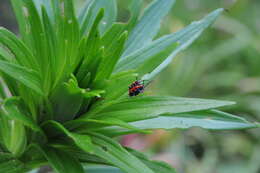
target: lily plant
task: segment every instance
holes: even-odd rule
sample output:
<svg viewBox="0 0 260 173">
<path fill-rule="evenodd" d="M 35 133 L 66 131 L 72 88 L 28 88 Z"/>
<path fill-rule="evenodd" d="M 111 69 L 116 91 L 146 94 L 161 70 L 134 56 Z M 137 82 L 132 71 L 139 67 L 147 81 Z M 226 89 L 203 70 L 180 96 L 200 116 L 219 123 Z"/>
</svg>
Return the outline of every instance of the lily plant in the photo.
<svg viewBox="0 0 260 173">
<path fill-rule="evenodd" d="M 105 173 L 111 168 L 115 173 L 118 168 L 122 171 L 128 173 L 172 173 L 176 171 L 165 163 L 151 160 L 142 153 L 120 145 L 115 138 L 122 135 L 134 133 L 151 133 L 153 129 L 171 129 L 178 128 L 185 129 L 196 126 L 212 130 L 257 128 L 259 124 L 250 122 L 237 116 L 217 110 L 216 108 L 234 104 L 234 102 L 192 98 L 185 98 L 169 96 L 149 96 L 142 94 L 132 97 L 128 97 L 128 86 L 137 78 L 150 81 L 169 65 L 173 58 L 198 38 L 201 33 L 212 24 L 224 9 L 217 9 L 198 21 L 194 22 L 177 32 L 157 38 L 157 34 L 162 20 L 171 9 L 175 0 L 155 0 L 147 6 L 141 14 L 142 0 L 132 0 L 129 4 L 129 9 L 131 16 L 127 23 L 117 23 L 117 0 L 89 0 L 77 14 L 72 0 L 11 0 L 19 27 L 19 32 L 18 36 L 4 28 L 0 27 L 0 70 L 1 74 L 0 91 L 1 104 L 0 115 L 0 172 L 9 173 L 20 173 L 27 172 L 45 165 L 51 166 L 56 173 L 73 173 L 94 172 L 101 169 L 92 165 L 107 165 L 112 167 L 102 169 Z"/>
</svg>

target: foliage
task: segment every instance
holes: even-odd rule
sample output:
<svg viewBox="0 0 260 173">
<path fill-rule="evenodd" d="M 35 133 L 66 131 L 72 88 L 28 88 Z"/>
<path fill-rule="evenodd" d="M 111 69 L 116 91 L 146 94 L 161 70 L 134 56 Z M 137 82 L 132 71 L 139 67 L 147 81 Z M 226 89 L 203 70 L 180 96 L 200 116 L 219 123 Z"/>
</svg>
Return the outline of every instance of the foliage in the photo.
<svg viewBox="0 0 260 173">
<path fill-rule="evenodd" d="M 178 1 L 175 5 L 173 12 L 163 26 L 162 33 L 171 31 L 182 26 L 206 12 L 219 6 L 224 7 L 227 9 L 214 24 L 211 30 L 207 30 L 199 40 L 186 51 L 178 55 L 169 67 L 169 68 L 162 72 L 153 87 L 153 91 L 162 95 L 168 95 L 212 98 L 237 101 L 236 105 L 223 109 L 237 115 L 244 115 L 251 119 L 260 120 L 258 102 L 259 104 L 259 59 L 260 55 L 259 42 L 259 26 L 256 22 L 260 14 L 258 9 L 260 4 L 258 1 L 238 1 L 230 3 L 226 3 L 223 1 L 217 1 L 211 2 L 203 0 L 196 6 L 189 5 L 194 1 L 190 0 L 188 1 Z M 170 151 L 174 154 L 174 162 L 179 164 L 175 166 L 180 172 L 191 173 L 201 173 L 214 172 L 219 173 L 246 172 L 255 173 L 259 172 L 259 147 L 260 142 L 259 129 L 255 129 L 243 131 L 227 131 L 219 132 L 205 131 L 193 128 L 187 131 L 170 132 L 170 134 L 161 135 L 162 140 L 169 140 L 167 145 L 154 144 L 148 151 L 156 151 L 157 155 L 161 155 Z M 189 13 L 180 10 L 189 8 Z M 164 136 L 171 136 L 171 138 L 164 139 Z"/>
<path fill-rule="evenodd" d="M 151 80 L 169 64 L 176 54 L 191 44 L 221 13 L 224 9 L 217 9 L 198 21 L 192 23 L 180 31 L 154 40 L 158 32 L 161 20 L 168 13 L 175 0 L 156 0 L 148 6 L 140 18 L 140 12 L 134 8 L 130 9 L 132 16 L 128 23 L 119 23 L 115 20 L 117 15 L 116 0 L 98 0 L 87 2 L 79 14 L 75 14 L 72 0 L 56 0 L 50 1 L 28 0 L 11 0 L 19 26 L 20 38 L 4 28 L 0 28 L 0 68 L 2 80 L 0 90 L 2 102 L 0 120 L 0 169 L 6 172 L 25 172 L 44 165 L 49 165 L 58 173 L 84 172 L 83 164 L 90 163 L 110 165 L 120 168 L 123 172 L 150 173 L 161 171 L 171 172 L 175 171 L 167 165 L 150 160 L 142 154 L 124 147 L 110 137 L 132 133 L 147 133 L 152 129 L 189 128 L 193 126 L 197 126 L 208 129 L 236 129 L 253 128 L 259 126 L 236 116 L 215 110 L 220 107 L 233 104 L 234 102 L 162 96 L 139 96 L 132 98 L 127 97 L 127 86 L 137 77 Z M 137 7 L 140 1 L 133 0 L 132 7 Z M 156 121 L 158 125 L 150 122 Z M 149 122 L 152 126 L 147 126 Z"/>
</svg>

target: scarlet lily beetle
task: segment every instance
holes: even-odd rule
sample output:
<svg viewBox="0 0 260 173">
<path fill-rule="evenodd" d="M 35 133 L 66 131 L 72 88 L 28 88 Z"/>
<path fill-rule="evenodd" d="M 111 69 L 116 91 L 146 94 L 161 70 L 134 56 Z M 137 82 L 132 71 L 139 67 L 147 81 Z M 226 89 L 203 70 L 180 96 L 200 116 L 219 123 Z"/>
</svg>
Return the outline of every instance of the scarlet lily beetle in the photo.
<svg viewBox="0 0 260 173">
<path fill-rule="evenodd" d="M 139 94 L 144 92 L 144 90 L 147 85 L 145 86 L 144 82 L 146 81 L 144 80 L 140 80 L 136 79 L 136 81 L 135 81 L 130 85 L 128 91 L 129 89 L 129 95 L 130 97 L 139 95 Z"/>
</svg>

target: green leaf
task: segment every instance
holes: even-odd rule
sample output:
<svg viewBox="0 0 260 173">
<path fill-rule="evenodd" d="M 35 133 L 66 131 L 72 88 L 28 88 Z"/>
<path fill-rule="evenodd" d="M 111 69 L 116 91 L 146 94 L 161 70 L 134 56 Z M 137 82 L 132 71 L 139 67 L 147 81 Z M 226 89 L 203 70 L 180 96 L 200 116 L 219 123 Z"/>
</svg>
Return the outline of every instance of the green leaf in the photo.
<svg viewBox="0 0 260 173">
<path fill-rule="evenodd" d="M 107 126 L 117 126 L 128 129 L 132 131 L 135 131 L 139 133 L 150 133 L 150 131 L 147 131 L 141 130 L 133 126 L 129 125 L 129 123 L 127 123 L 118 119 L 109 118 L 105 118 L 101 120 L 90 119 L 82 120 L 83 119 L 78 119 L 66 122 L 65 125 L 67 127 L 70 129 L 72 129 L 76 128 L 75 132 L 82 133 L 91 131 L 95 131 Z"/>
<path fill-rule="evenodd" d="M 20 112 L 18 107 L 19 101 L 20 100 L 16 97 L 12 97 L 5 99 L 3 104 L 2 106 L 2 110 L 5 116 L 6 116 L 11 120 L 16 120 L 20 122 L 26 126 L 32 129 L 33 130 L 37 131 L 41 131 L 40 127 L 27 115 L 24 115 L 21 111 Z"/>
<path fill-rule="evenodd" d="M 112 73 L 116 64 L 120 57 L 123 50 L 125 41 L 127 37 L 127 32 L 124 32 L 114 43 L 110 43 L 111 45 L 111 47 L 107 48 L 105 46 L 105 55 L 101 62 L 100 66 L 99 66 L 98 70 L 95 81 L 99 81 L 103 79 L 108 79 Z"/>
<path fill-rule="evenodd" d="M 7 84 L 2 80 L 0 80 L 1 81 L 0 84 L 0 98 L 3 100 L 8 97 L 8 96 L 10 92 L 10 88 L 8 88 L 12 86 L 5 85 Z"/>
<path fill-rule="evenodd" d="M 256 128 L 258 123 L 252 123 L 240 117 L 230 114 L 216 110 L 207 110 L 205 111 L 191 112 L 163 115 L 152 119 L 144 120 L 139 121 L 130 123 L 132 125 L 141 129 L 163 129 L 168 130 L 176 128 L 185 129 L 195 127 L 199 127 L 211 130 L 230 130 L 241 129 Z M 109 127 L 102 130 L 108 132 L 113 136 L 131 133 L 133 133 L 124 129 L 120 129 L 116 127 L 110 128 Z"/>
<path fill-rule="evenodd" d="M 161 52 L 147 59 L 144 63 L 140 63 L 141 65 L 136 64 L 136 66 L 139 68 L 135 71 L 139 74 L 137 75 L 143 76 L 145 74 L 149 73 L 164 61 L 166 57 L 167 57 L 178 47 L 178 43 L 175 43 L 166 48 Z M 146 58 L 141 58 L 144 59 Z"/>
<path fill-rule="evenodd" d="M 94 155 L 86 152 L 82 150 L 79 150 L 79 148 L 77 146 L 69 144 L 63 143 L 52 143 L 51 146 L 67 152 L 69 153 L 73 153 L 74 156 L 79 159 L 79 161 L 87 163 L 100 164 L 108 164 L 105 160 Z"/>
<path fill-rule="evenodd" d="M 127 31 L 127 24 L 123 23 L 114 23 L 111 28 L 107 31 L 101 39 L 102 44 L 105 48 L 105 54 L 109 54 L 110 51 L 114 51 L 113 50 L 116 45 L 116 42 L 118 42 L 119 38 L 122 34 L 123 33 L 126 31 Z"/>
<path fill-rule="evenodd" d="M 222 130 L 241 129 L 245 129 L 252 128 L 256 127 L 256 124 L 248 121 L 240 117 L 234 115 L 219 111 L 215 110 L 209 110 L 211 111 L 196 112 L 182 113 L 178 114 L 174 114 L 165 116 L 161 116 L 157 118 L 153 119 L 136 122 L 133 123 L 133 125 L 142 129 L 159 128 L 167 129 L 180 128 L 186 129 L 187 128 L 195 127 L 199 127 L 212 130 Z M 145 125 L 149 124 L 149 127 Z"/>
<path fill-rule="evenodd" d="M 117 65 L 116 66 L 115 72 L 127 71 L 128 70 L 134 69 L 138 69 L 137 72 L 141 73 L 138 75 L 142 75 L 146 73 L 149 73 L 158 66 L 169 56 L 170 56 L 173 51 L 177 49 L 178 43 L 173 43 L 162 49 L 160 49 L 159 45 L 158 47 L 152 46 L 154 47 L 149 47 L 146 49 L 141 49 L 130 55 L 121 59 Z"/>
<path fill-rule="evenodd" d="M 28 23 L 27 34 L 31 35 L 30 36 L 30 45 L 29 45 L 33 53 L 37 58 L 38 63 L 43 74 L 44 69 L 46 69 L 48 61 L 48 59 L 46 59 L 46 40 L 44 36 L 44 32 L 42 23 L 38 12 L 32 0 L 28 0 L 30 1 L 24 1 L 25 5 L 24 9 L 28 10 L 27 11 L 27 15 L 26 18 L 28 21 Z"/>
<path fill-rule="evenodd" d="M 84 5 L 82 6 L 80 10 L 78 10 L 77 17 L 79 24 L 82 25 L 84 21 L 85 19 L 86 21 L 87 16 L 88 18 L 90 14 L 91 16 L 90 10 L 89 12 L 90 8 L 90 4 L 91 5 L 93 1 L 85 1 Z"/>
<path fill-rule="evenodd" d="M 52 22 L 54 22 L 54 16 L 52 8 L 52 1 L 48 1 L 44 0 L 32 0 L 34 3 L 37 10 L 39 14 L 42 14 L 42 10 L 43 8 L 46 9 L 49 16 Z M 57 1 L 58 0 L 53 0 L 53 1 Z"/>
<path fill-rule="evenodd" d="M 107 137 L 100 134 L 95 133 L 91 133 L 92 138 L 96 145 L 94 145 L 94 154 L 104 159 L 113 165 L 114 165 L 127 173 L 131 173 L 135 172 L 136 173 L 144 173 L 142 172 L 148 173 L 152 173 L 154 172 L 150 169 L 144 164 L 134 156 L 132 155 L 119 144 L 110 138 Z"/>
<path fill-rule="evenodd" d="M 1 150 L 0 155 L 0 163 L 8 161 L 14 159 L 13 155 L 11 153 L 3 152 Z"/>
<path fill-rule="evenodd" d="M 57 122 L 50 120 L 45 122 L 44 121 L 43 127 L 48 134 L 54 136 L 55 134 L 54 132 L 55 130 L 57 134 L 57 130 L 61 132 L 67 136 L 74 141 L 75 144 L 79 147 L 86 152 L 92 153 L 93 151 L 93 145 L 91 141 L 91 138 L 87 135 L 83 135 L 75 133 L 69 131 L 61 124 Z"/>
<path fill-rule="evenodd" d="M 128 23 L 128 29 L 131 30 L 132 30 L 132 26 L 133 28 L 137 22 L 143 6 L 143 0 L 131 0 L 131 4 L 129 4 L 129 10 L 131 14 L 131 17 Z"/>
<path fill-rule="evenodd" d="M 84 97 L 85 98 L 97 97 L 101 97 L 102 96 L 100 95 L 105 93 L 105 90 L 89 90 L 91 91 L 86 90 L 82 90 L 82 94 Z"/>
<path fill-rule="evenodd" d="M 172 114 L 204 110 L 215 108 L 228 105 L 234 104 L 234 102 L 202 99 L 186 98 L 167 96 L 146 96 L 142 97 L 138 97 L 115 100 L 107 103 L 96 107 L 88 113 L 82 117 L 88 119 L 90 118 L 101 119 L 105 117 L 108 118 L 117 118 L 126 122 L 152 118 L 156 117 L 163 114 Z"/>
<path fill-rule="evenodd" d="M 1 110 L 0 115 L 0 141 L 1 141 L 0 143 L 1 149 L 4 148 L 3 152 L 4 151 L 8 151 L 6 147 L 8 144 L 9 146 L 11 134 L 11 132 L 12 134 L 11 129 L 10 125 L 11 127 L 10 120 L 5 116 L 4 115 L 4 114 Z M 4 147 L 2 147 L 3 145 Z"/>
<path fill-rule="evenodd" d="M 92 76 L 94 75 L 91 75 L 91 72 L 87 72 L 85 76 L 83 76 L 83 78 L 80 83 L 80 85 L 82 88 L 86 88 L 86 90 L 87 90 L 91 89 L 87 87 L 90 87 L 90 85 L 92 81 L 91 81 L 93 77 Z"/>
<path fill-rule="evenodd" d="M 160 161 L 150 160 L 147 156 L 142 153 L 137 151 L 130 148 L 126 148 L 128 151 L 129 152 L 134 155 L 139 159 L 151 169 L 155 172 L 162 173 L 176 173 L 176 172 L 171 166 L 164 162 Z"/>
<path fill-rule="evenodd" d="M 105 12 L 102 20 L 100 25 L 99 26 L 99 30 L 101 33 L 102 34 L 111 27 L 114 22 L 116 21 L 117 13 L 117 5 L 116 0 L 92 0 L 91 2 L 87 2 L 80 13 L 79 18 L 78 18 L 80 23 L 81 29 L 81 33 L 83 34 L 89 32 L 89 31 L 93 24 L 97 16 L 99 11 L 103 8 Z"/>
<path fill-rule="evenodd" d="M 123 54 L 123 56 L 124 56 L 128 55 L 137 50 L 149 44 L 156 35 L 159 30 L 162 18 L 166 16 L 170 10 L 175 1 L 173 0 L 155 0 L 154 2 L 150 4 L 150 6 L 146 8 L 144 13 L 138 24 L 135 27 L 130 34 L 126 45 L 126 49 Z"/>
<path fill-rule="evenodd" d="M 28 44 L 30 41 L 30 36 L 28 32 L 28 19 L 26 17 L 28 14 L 28 10 L 25 6 L 23 1 L 19 0 L 11 0 L 12 6 L 15 13 L 16 18 L 19 26 L 19 30 L 22 37 L 23 41 Z"/>
<path fill-rule="evenodd" d="M 101 23 L 99 27 L 99 30 L 101 34 L 105 33 L 112 25 L 116 20 L 117 16 L 117 1 L 115 0 L 108 0 L 110 1 L 104 0 L 95 0 L 95 6 L 99 8 L 104 8 L 105 12 L 104 16 L 101 21 Z"/>
<path fill-rule="evenodd" d="M 94 148 L 90 137 L 87 135 L 83 135 L 75 133 L 70 133 L 73 135 L 71 136 L 74 140 L 74 141 L 79 148 L 80 148 L 86 152 L 93 154 L 93 149 L 94 151 L 93 147 Z"/>
<path fill-rule="evenodd" d="M 64 37 L 62 41 L 65 41 L 65 48 L 69 50 L 65 50 L 66 52 L 67 60 L 67 64 L 66 64 L 69 70 L 67 70 L 65 67 L 65 70 L 69 71 L 69 75 L 72 72 L 70 67 L 73 67 L 77 57 L 79 43 L 80 41 L 80 30 L 78 22 L 74 13 L 74 5 L 73 0 L 64 0 L 64 13 L 65 17 L 64 24 Z M 60 59 L 61 61 L 63 60 L 61 59 Z"/>
<path fill-rule="evenodd" d="M 58 46 L 57 39 L 58 41 L 57 35 L 55 32 L 55 28 L 54 28 L 50 18 L 45 7 L 43 6 L 41 6 L 42 16 L 42 20 L 44 31 L 45 36 L 46 40 L 46 55 L 49 62 L 48 67 L 48 69 L 46 66 L 46 75 L 45 73 L 46 79 L 46 92 L 50 93 L 49 92 L 50 87 L 51 89 L 52 82 L 54 79 L 56 75 L 55 75 L 58 68 L 56 67 L 58 66 L 57 62 L 57 58 L 52 58 L 58 56 Z"/>
<path fill-rule="evenodd" d="M 78 86 L 76 79 L 71 78 L 68 82 L 64 83 L 58 88 L 56 90 L 51 99 L 51 100 L 53 107 L 54 119 L 60 122 L 64 122 L 70 120 L 72 120 L 76 115 L 78 111 L 79 111 L 83 101 L 83 97 L 82 90 Z"/>
<path fill-rule="evenodd" d="M 201 20 L 192 22 L 192 23 L 183 29 L 175 33 L 164 36 L 154 41 L 149 45 L 148 46 L 143 48 L 143 51 L 150 50 L 148 49 L 154 50 L 151 48 L 155 47 L 158 49 L 164 49 L 170 45 L 174 43 L 178 43 L 179 45 L 165 60 L 161 62 L 162 63 L 151 72 L 143 77 L 143 79 L 148 80 L 152 79 L 153 78 L 171 63 L 172 59 L 181 51 L 185 49 L 187 47 L 200 36 L 201 33 L 215 21 L 218 16 L 222 13 L 223 9 L 217 9 L 206 16 L 202 19 Z"/>
<path fill-rule="evenodd" d="M 19 173 L 23 172 L 24 167 L 23 163 L 17 160 L 11 160 L 9 161 L 0 163 L 0 168 L 1 172 L 6 173 Z"/>
<path fill-rule="evenodd" d="M 122 52 L 127 34 L 126 29 L 127 25 L 123 23 L 115 23 L 105 34 L 101 39 L 101 43 L 100 44 L 104 49 L 104 51 L 102 59 L 99 66 L 95 68 L 98 68 L 97 73 L 93 86 L 95 88 L 101 88 L 103 89 L 106 85 L 107 80 L 110 76 L 116 64 L 122 53 Z"/>
<path fill-rule="evenodd" d="M 14 121 L 12 120 L 8 122 L 12 124 L 8 127 L 10 127 L 10 131 L 9 142 L 5 144 L 7 149 L 15 156 L 18 157 L 22 155 L 26 148 L 27 144 L 27 136 L 25 128 L 23 124 L 24 123 L 22 123 L 18 121 Z"/>
<path fill-rule="evenodd" d="M 93 23 L 96 18 L 97 14 L 93 14 L 92 12 L 92 8 L 94 1 L 85 1 L 85 3 L 81 10 L 80 11 L 78 17 L 78 19 L 80 27 L 80 31 L 81 35 L 83 35 L 87 33 L 90 29 L 91 28 Z"/>
<path fill-rule="evenodd" d="M 45 95 L 44 94 L 41 88 L 41 83 L 39 75 L 34 70 L 23 67 L 19 65 L 3 61 L 4 60 L 0 60 L 0 71 L 4 73 L 13 78 L 19 82 L 23 84 L 29 88 L 37 92 L 38 94 L 43 95 Z"/>
<path fill-rule="evenodd" d="M 27 144 L 27 138 L 25 129 L 24 124 L 20 121 L 18 121 L 14 118 L 10 118 L 10 117 L 9 113 L 6 113 L 4 109 L 4 107 L 3 105 L 0 114 L 0 125 L 1 143 L 5 146 L 5 150 L 6 149 L 14 155 L 12 156 L 18 157 L 23 153 Z M 0 157 L 3 158 L 1 155 L 0 153 Z M 11 116 L 13 116 L 12 113 Z"/>
<path fill-rule="evenodd" d="M 37 69 L 38 67 L 37 61 L 30 51 L 23 42 L 18 39 L 15 35 L 6 29 L 1 27 L 0 28 L 0 43 L 1 43 L 9 49 L 15 57 L 15 59 L 20 65 L 25 66 L 29 68 Z M 5 55 L 3 56 L 7 56 L 9 55 Z"/>
<path fill-rule="evenodd" d="M 83 56 L 82 62 L 81 63 L 77 71 L 76 76 L 78 81 L 80 85 L 81 86 L 85 87 L 84 83 L 83 85 L 82 82 L 82 81 L 86 75 L 90 72 L 92 77 L 94 75 L 92 71 L 90 71 L 94 69 L 93 68 L 97 69 L 97 67 L 101 58 L 103 58 L 101 56 L 103 52 L 100 43 L 100 38 L 99 33 L 97 28 L 104 14 L 104 10 L 102 9 L 101 9 L 98 14 L 95 20 L 87 39 L 85 46 L 85 53 Z M 91 66 L 93 66 L 92 68 L 91 70 Z"/>
<path fill-rule="evenodd" d="M 62 82 L 73 72 L 75 68 L 78 64 L 78 53 L 79 46 L 81 42 L 80 35 L 80 30 L 78 22 L 75 15 L 74 14 L 74 8 L 72 0 L 65 0 L 60 3 L 58 1 L 54 4 L 55 6 L 54 10 L 56 14 L 57 21 L 56 22 L 57 26 L 53 26 L 56 28 L 57 35 L 58 41 L 57 39 L 58 50 L 54 50 L 57 51 L 58 55 L 56 59 L 57 60 L 55 65 L 54 67 L 53 65 L 54 71 L 56 67 L 56 79 L 54 83 L 55 86 L 60 84 L 60 82 Z"/>
<path fill-rule="evenodd" d="M 0 46 L 0 59 L 1 59 L 5 60 L 9 62 L 10 61 L 14 61 L 14 56 L 9 52 L 8 51 L 8 50 Z"/>
<path fill-rule="evenodd" d="M 53 169 L 58 173 L 84 173 L 84 171 L 82 166 L 79 161 L 74 158 L 71 154 L 61 150 L 52 148 L 53 147 L 44 146 L 46 147 L 38 147 L 40 150 L 44 155 L 49 162 Z"/>
<path fill-rule="evenodd" d="M 201 20 L 193 23 L 181 30 L 173 34 L 167 35 L 160 38 L 156 40 L 144 47 L 128 55 L 123 54 L 123 56 L 117 65 L 115 72 L 118 72 L 131 69 L 135 69 L 139 67 L 138 71 L 142 74 L 145 73 L 149 73 L 142 79 L 150 80 L 165 68 L 172 60 L 175 55 L 188 46 L 202 33 L 202 31 L 206 29 L 210 24 L 214 22 L 216 18 L 220 15 L 223 9 L 217 9 L 205 17 Z"/>
</svg>

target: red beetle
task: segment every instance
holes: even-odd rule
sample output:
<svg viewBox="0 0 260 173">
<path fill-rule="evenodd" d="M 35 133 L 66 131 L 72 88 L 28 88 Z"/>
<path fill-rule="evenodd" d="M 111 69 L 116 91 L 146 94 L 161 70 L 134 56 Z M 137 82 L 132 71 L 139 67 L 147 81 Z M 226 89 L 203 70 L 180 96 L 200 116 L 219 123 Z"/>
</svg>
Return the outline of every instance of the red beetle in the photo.
<svg viewBox="0 0 260 173">
<path fill-rule="evenodd" d="M 138 94 L 143 93 L 145 88 L 148 84 L 147 83 L 145 87 L 144 81 L 145 83 L 145 80 L 139 80 L 135 79 L 137 80 L 133 82 L 129 87 L 129 95 L 130 97 L 140 95 Z"/>
</svg>

